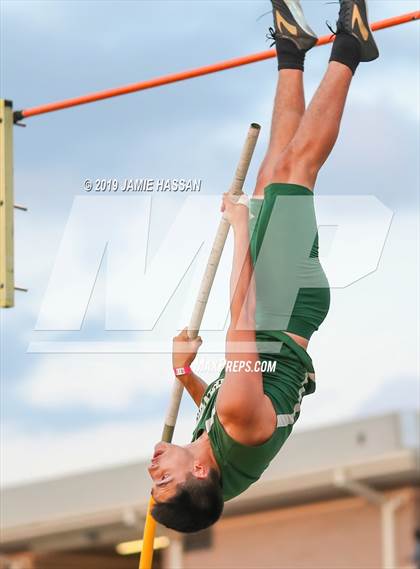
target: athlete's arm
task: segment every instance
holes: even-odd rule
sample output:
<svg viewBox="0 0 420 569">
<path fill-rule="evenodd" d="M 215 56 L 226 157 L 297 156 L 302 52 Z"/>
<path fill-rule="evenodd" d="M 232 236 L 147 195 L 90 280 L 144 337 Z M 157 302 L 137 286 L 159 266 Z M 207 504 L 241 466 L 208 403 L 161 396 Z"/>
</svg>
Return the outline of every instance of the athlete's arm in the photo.
<svg viewBox="0 0 420 569">
<path fill-rule="evenodd" d="M 189 367 L 194 360 L 197 354 L 197 352 L 202 343 L 202 340 L 200 336 L 193 340 L 188 337 L 187 328 L 184 328 L 179 335 L 173 338 L 173 344 L 172 363 L 174 368 Z M 199 406 L 206 389 L 207 385 L 199 376 L 192 372 L 192 373 L 177 376 L 186 389 L 198 407 Z"/>
<path fill-rule="evenodd" d="M 272 403 L 264 393 L 262 375 L 257 366 L 259 359 L 256 343 L 255 328 L 255 307 L 256 299 L 255 290 L 254 269 L 250 251 L 249 223 L 247 206 L 232 203 L 225 193 L 222 208 L 233 229 L 234 241 L 234 250 L 230 290 L 231 300 L 230 308 L 231 320 L 226 340 L 226 366 L 225 379 L 219 391 L 216 405 L 218 416 L 224 427 L 235 440 L 244 444 L 255 445 L 265 442 L 272 434 L 275 428 L 276 416 Z"/>
<path fill-rule="evenodd" d="M 178 378 L 187 390 L 189 394 L 198 407 L 199 407 L 203 396 L 206 390 L 207 385 L 199 376 L 192 372 L 192 373 L 176 377 Z"/>
</svg>

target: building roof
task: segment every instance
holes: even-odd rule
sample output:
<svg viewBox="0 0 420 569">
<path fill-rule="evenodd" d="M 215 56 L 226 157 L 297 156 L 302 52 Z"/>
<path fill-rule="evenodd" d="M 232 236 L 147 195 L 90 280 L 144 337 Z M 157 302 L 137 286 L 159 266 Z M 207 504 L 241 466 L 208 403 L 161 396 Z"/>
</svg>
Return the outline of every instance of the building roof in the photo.
<svg viewBox="0 0 420 569">
<path fill-rule="evenodd" d="M 225 505 L 225 516 L 264 508 L 284 506 L 311 501 L 346 496 L 348 492 L 338 480 L 344 476 L 366 484 L 377 490 L 415 483 L 419 480 L 419 443 L 417 439 L 419 415 L 412 412 L 401 414 L 390 414 L 294 433 L 260 480 L 243 494 Z M 7 547 L 16 547 L 26 542 L 75 532 L 115 528 L 116 530 L 138 525 L 145 514 L 150 492 L 150 485 L 145 461 L 137 463 L 13 487 L 6 488 L 1 492 L 2 512 L 2 544 Z"/>
</svg>

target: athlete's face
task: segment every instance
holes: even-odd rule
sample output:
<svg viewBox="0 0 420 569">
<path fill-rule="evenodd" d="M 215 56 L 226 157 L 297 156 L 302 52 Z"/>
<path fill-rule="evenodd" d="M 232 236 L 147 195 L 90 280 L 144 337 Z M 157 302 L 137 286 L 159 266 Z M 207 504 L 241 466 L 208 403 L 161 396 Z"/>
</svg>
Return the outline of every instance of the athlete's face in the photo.
<svg viewBox="0 0 420 569">
<path fill-rule="evenodd" d="M 152 495 L 155 500 L 159 502 L 163 502 L 171 498 L 175 495 L 177 486 L 185 481 L 188 474 L 192 474 L 194 469 L 194 458 L 191 452 L 187 448 L 167 443 L 161 442 L 155 446 L 155 451 L 150 464 L 148 470 L 153 481 Z"/>
</svg>

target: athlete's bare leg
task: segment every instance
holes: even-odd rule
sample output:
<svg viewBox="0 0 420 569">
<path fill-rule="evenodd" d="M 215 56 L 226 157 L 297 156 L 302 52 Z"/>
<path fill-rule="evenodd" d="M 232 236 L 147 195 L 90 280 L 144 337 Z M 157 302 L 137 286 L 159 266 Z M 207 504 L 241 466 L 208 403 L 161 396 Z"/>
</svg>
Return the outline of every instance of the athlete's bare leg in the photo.
<svg viewBox="0 0 420 569">
<path fill-rule="evenodd" d="M 331 152 L 337 139 L 347 96 L 353 75 L 349 67 L 338 62 L 332 61 L 319 87 L 301 121 L 294 137 L 277 160 L 273 177 L 271 181 L 297 184 L 313 189 L 319 171 Z"/>
<path fill-rule="evenodd" d="M 302 54 L 312 47 L 316 37 L 305 22 L 299 2 L 290 0 L 273 0 L 274 20 L 277 25 L 274 36 L 276 44 L 280 73 L 274 108 L 270 143 L 267 154 L 261 166 L 254 195 L 258 197 L 263 197 L 265 187 L 272 182 L 300 185 L 313 190 L 320 169 L 332 151 L 338 136 L 347 97 L 353 76 L 360 61 L 371 61 L 378 57 L 378 50 L 369 28 L 365 0 L 340 0 L 340 11 L 337 23 L 337 33 L 332 50 L 329 65 L 324 77 L 307 110 L 302 114 L 304 106 L 303 87 L 303 63 Z M 308 344 L 308 339 L 290 334 L 305 349 Z"/>
<path fill-rule="evenodd" d="M 264 188 L 273 180 L 278 162 L 279 158 L 285 149 L 289 144 L 295 135 L 305 111 L 305 103 L 303 81 L 303 72 L 295 69 L 284 69 L 279 71 L 273 110 L 269 145 L 266 155 L 261 165 L 254 194 L 254 196 L 263 196 Z"/>
<path fill-rule="evenodd" d="M 337 33 L 332 49 L 328 69 L 312 101 L 301 120 L 293 138 L 280 154 L 276 156 L 269 151 L 270 159 L 264 160 L 259 177 L 267 183 L 274 182 L 299 184 L 313 190 L 319 170 L 330 154 L 337 139 L 347 96 L 352 78 L 360 62 L 372 61 L 380 55 L 369 26 L 367 11 L 366 0 L 340 0 L 340 10 L 337 22 Z M 284 42 L 284 37 L 293 42 L 297 47 L 310 49 L 314 36 L 304 19 L 299 2 L 290 0 L 272 0 L 274 11 L 274 20 L 277 25 L 275 35 L 277 48 L 280 44 L 288 59 L 285 63 L 297 63 L 300 51 L 293 54 Z M 281 122 L 275 122 L 276 109 L 285 105 L 287 113 L 289 101 L 285 104 L 280 98 L 276 102 L 273 122 L 281 128 Z M 282 54 L 278 50 L 279 66 L 282 66 Z M 263 188 L 257 183 L 257 194 L 263 193 Z"/>
</svg>

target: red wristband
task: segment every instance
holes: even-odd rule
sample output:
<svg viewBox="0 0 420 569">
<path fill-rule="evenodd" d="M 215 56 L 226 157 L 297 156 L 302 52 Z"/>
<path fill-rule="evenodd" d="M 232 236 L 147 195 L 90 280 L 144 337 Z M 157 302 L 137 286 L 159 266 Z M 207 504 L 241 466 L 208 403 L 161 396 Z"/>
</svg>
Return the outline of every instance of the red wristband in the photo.
<svg viewBox="0 0 420 569">
<path fill-rule="evenodd" d="M 181 367 L 173 368 L 176 377 L 177 376 L 187 375 L 192 373 L 190 366 L 183 366 L 185 367 Z"/>
</svg>

